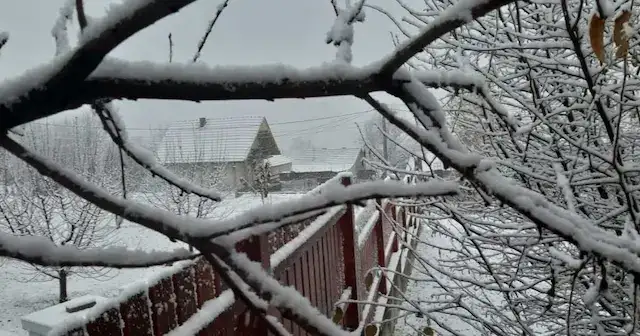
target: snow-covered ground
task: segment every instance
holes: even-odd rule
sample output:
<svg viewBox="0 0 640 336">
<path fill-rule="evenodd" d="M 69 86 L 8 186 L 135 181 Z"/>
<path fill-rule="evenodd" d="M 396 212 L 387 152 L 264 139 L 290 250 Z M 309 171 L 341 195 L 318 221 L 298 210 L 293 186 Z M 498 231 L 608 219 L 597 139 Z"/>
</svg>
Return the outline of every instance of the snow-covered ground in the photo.
<svg viewBox="0 0 640 336">
<path fill-rule="evenodd" d="M 425 301 L 432 301 L 435 299 L 434 295 L 442 292 L 433 281 L 423 281 L 428 277 L 425 271 L 425 267 L 420 262 L 414 261 L 411 277 L 420 280 L 410 280 L 404 295 L 422 310 L 427 311 L 434 308 L 435 304 Z M 438 234 L 435 234 L 425 225 L 422 230 L 416 251 L 417 255 L 428 258 L 435 264 L 439 264 L 437 259 L 447 259 L 447 253 L 435 247 L 420 242 L 425 242 L 443 248 L 453 248 L 451 239 Z M 428 325 L 428 319 L 418 314 L 409 314 L 398 320 L 395 329 L 395 335 L 401 336 L 412 335 L 423 335 L 421 332 L 425 327 L 430 326 L 436 331 L 436 335 L 440 335 L 441 331 L 435 323 Z M 463 335 L 473 335 L 478 332 L 458 318 L 450 315 L 442 314 L 437 314 L 438 319 L 444 324 Z M 438 273 L 438 279 L 446 284 L 450 280 Z M 407 301 L 402 304 L 410 310 L 416 310 Z M 400 315 L 406 314 L 406 312 L 401 312 Z"/>
<path fill-rule="evenodd" d="M 57 303 L 58 293 L 57 281 L 42 282 L 29 282 L 25 281 L 30 273 L 24 271 L 24 267 L 16 267 L 16 261 L 0 258 L 0 336 L 19 335 L 28 335 L 21 327 L 20 317 Z M 69 279 L 69 297 L 72 298 L 88 294 L 110 297 L 116 296 L 121 292 L 122 288 L 147 277 L 156 272 L 162 267 L 130 270 L 114 270 L 105 276 L 109 279 L 105 281 L 75 276 Z M 118 231 L 117 244 L 145 250 L 173 249 L 177 247 L 176 243 L 171 243 L 167 237 L 134 224 L 125 222 Z M 213 213 L 211 217 L 218 217 L 235 216 L 248 209 L 262 204 L 259 197 L 251 195 L 244 195 L 238 198 L 224 200 Z M 297 194 L 271 194 L 266 202 L 275 203 L 297 197 Z"/>
</svg>

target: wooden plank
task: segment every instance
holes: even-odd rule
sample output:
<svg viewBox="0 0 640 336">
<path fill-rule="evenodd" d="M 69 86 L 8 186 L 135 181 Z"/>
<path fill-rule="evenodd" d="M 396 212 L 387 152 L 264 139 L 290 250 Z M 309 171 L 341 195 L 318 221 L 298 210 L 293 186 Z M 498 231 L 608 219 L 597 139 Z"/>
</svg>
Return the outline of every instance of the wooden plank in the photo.
<svg viewBox="0 0 640 336">
<path fill-rule="evenodd" d="M 213 299 L 221 293 L 216 292 L 216 282 L 212 266 L 203 258 L 201 258 L 196 262 L 195 269 L 195 277 L 196 275 L 195 286 L 197 295 L 197 307 L 201 308 L 206 301 Z M 216 332 L 213 320 L 209 325 L 205 326 L 197 335 L 200 336 L 214 335 Z"/>
<path fill-rule="evenodd" d="M 328 283 L 328 261 L 327 254 L 326 250 L 327 246 L 326 242 L 327 238 L 325 235 L 319 242 L 318 251 L 320 258 L 320 280 L 322 281 L 321 292 L 321 299 L 323 303 L 323 312 L 327 317 L 329 313 L 328 308 L 328 289 L 327 291 Z"/>
<path fill-rule="evenodd" d="M 336 251 L 335 236 L 336 228 L 332 228 L 327 238 L 327 252 L 328 262 L 327 283 L 326 287 L 328 290 L 327 297 L 329 305 L 329 312 L 331 313 L 333 309 L 335 294 L 335 282 L 338 276 L 339 276 L 337 267 L 336 258 Z"/>
<path fill-rule="evenodd" d="M 303 284 L 300 261 L 298 259 L 294 264 L 293 268 L 295 273 L 295 287 L 297 291 L 301 292 L 302 290 Z M 303 330 L 294 323 L 294 336 L 301 336 L 304 330 Z"/>
<path fill-rule="evenodd" d="M 303 287 L 303 295 L 311 301 L 311 283 L 312 279 L 309 271 L 310 267 L 309 250 L 308 250 L 301 256 L 302 264 Z M 301 334 L 306 335 L 310 335 L 306 331 Z"/>
<path fill-rule="evenodd" d="M 385 216 L 381 213 L 379 213 L 377 223 L 376 221 L 374 233 L 375 233 L 376 246 L 377 262 L 380 267 L 385 267 L 385 253 L 384 236 L 383 223 L 382 218 Z M 382 280 L 379 286 L 379 291 L 383 294 L 387 294 L 386 281 Z M 376 202 L 380 206 L 382 201 L 378 199 Z M 382 207 L 379 208 L 382 209 Z"/>
<path fill-rule="evenodd" d="M 320 275 L 318 271 L 318 266 L 320 262 L 318 254 L 318 244 L 320 244 L 320 241 L 316 241 L 313 245 L 310 251 L 310 256 L 311 260 L 310 264 L 311 268 L 309 272 L 309 276 L 311 277 L 311 293 L 313 297 L 313 305 L 322 313 L 322 300 L 320 300 L 320 287 L 325 286 L 320 279 Z"/>
<path fill-rule="evenodd" d="M 113 308 L 108 310 L 104 313 L 99 316 L 94 320 L 87 324 L 86 328 L 89 336 L 113 335 L 115 336 L 122 335 L 120 311 L 116 308 Z"/>
<path fill-rule="evenodd" d="M 123 336 L 154 336 L 151 323 L 150 308 L 148 304 L 149 300 L 145 293 L 140 293 L 133 296 L 126 301 L 120 304 L 120 309 L 121 317 L 124 323 Z"/>
<path fill-rule="evenodd" d="M 281 283 L 287 286 L 291 286 L 292 284 L 291 277 L 290 272 L 291 274 L 291 269 L 286 269 L 282 274 L 282 278 Z M 283 326 L 289 331 L 291 332 L 292 328 L 292 324 L 290 320 L 286 319 L 282 319 Z"/>
<path fill-rule="evenodd" d="M 344 210 L 337 211 L 336 214 L 327 220 L 327 224 L 317 230 L 308 240 L 289 255 L 286 259 L 281 261 L 279 265 L 275 268 L 275 272 L 278 272 L 288 268 L 311 248 L 315 242 L 325 236 L 326 236 L 327 232 L 333 228 L 337 224 L 339 220 L 344 214 L 346 210 L 342 209 Z"/>
<path fill-rule="evenodd" d="M 163 335 L 177 327 L 176 302 L 172 298 L 175 294 L 172 279 L 169 277 L 161 280 L 149 289 L 149 297 L 151 304 L 151 313 L 155 335 Z"/>
<path fill-rule="evenodd" d="M 194 267 L 188 267 L 173 275 L 172 279 L 174 284 L 174 288 L 176 296 L 177 308 L 177 316 L 178 324 L 180 325 L 189 319 L 197 310 L 195 280 L 195 271 Z"/>
</svg>

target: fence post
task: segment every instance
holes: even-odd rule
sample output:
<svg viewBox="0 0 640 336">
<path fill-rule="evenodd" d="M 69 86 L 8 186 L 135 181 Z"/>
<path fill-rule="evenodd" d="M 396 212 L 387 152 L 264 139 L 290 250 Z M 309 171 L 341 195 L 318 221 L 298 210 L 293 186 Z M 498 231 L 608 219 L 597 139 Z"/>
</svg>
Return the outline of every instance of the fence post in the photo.
<svg viewBox="0 0 640 336">
<path fill-rule="evenodd" d="M 355 241 L 354 210 L 352 205 L 347 205 L 346 213 L 342 216 L 339 222 L 339 226 L 342 236 L 343 255 L 345 283 L 345 287 L 352 287 L 350 300 L 358 300 L 358 286 L 356 274 L 356 256 L 355 251 L 356 245 Z M 347 304 L 344 321 L 346 327 L 352 330 L 357 328 L 359 324 L 359 310 L 357 304 Z M 340 183 L 346 186 L 351 185 L 352 181 L 350 176 L 343 176 Z"/>
<path fill-rule="evenodd" d="M 382 268 L 386 267 L 385 262 L 385 247 L 384 242 L 383 219 L 384 213 L 383 215 L 382 200 L 377 198 L 376 202 L 379 207 L 379 216 L 374 228 L 375 232 L 377 247 L 377 253 L 378 265 Z M 381 279 L 379 289 L 379 293 L 385 294 L 387 293 L 386 286 L 386 281 L 382 278 Z M 381 277 L 384 275 L 381 273 Z"/>
<path fill-rule="evenodd" d="M 395 227 L 393 231 L 396 233 L 392 245 L 392 251 L 396 253 L 399 249 L 399 240 L 400 238 L 399 233 L 400 231 L 396 228 Z M 395 224 L 399 224 L 398 215 L 398 210 L 395 204 L 390 203 L 391 217 Z"/>
<path fill-rule="evenodd" d="M 268 234 L 263 234 L 258 236 L 253 236 L 243 241 L 236 244 L 236 250 L 239 252 L 244 252 L 250 260 L 257 261 L 261 263 L 264 269 L 269 272 L 271 267 L 270 262 L 270 252 L 269 247 Z M 238 316 L 236 323 L 237 328 L 235 335 L 268 335 L 268 329 L 263 320 L 252 314 L 247 316 L 251 312 L 245 308 L 243 313 Z"/>
</svg>

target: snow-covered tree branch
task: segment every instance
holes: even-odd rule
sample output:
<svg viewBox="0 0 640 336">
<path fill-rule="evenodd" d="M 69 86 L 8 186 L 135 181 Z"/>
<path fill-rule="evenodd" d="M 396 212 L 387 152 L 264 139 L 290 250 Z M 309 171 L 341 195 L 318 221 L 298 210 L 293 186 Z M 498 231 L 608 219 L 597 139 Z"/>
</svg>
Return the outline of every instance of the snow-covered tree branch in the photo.
<svg viewBox="0 0 640 336">
<path fill-rule="evenodd" d="M 638 326 L 637 294 L 640 272 L 638 174 L 636 153 L 638 108 L 635 96 L 638 86 L 637 34 L 627 21 L 637 14 L 632 2 L 563 0 L 558 3 L 461 0 L 457 2 L 426 0 L 418 10 L 398 0 L 410 17 L 401 22 L 384 9 L 361 2 L 344 6 L 332 2 L 336 17 L 325 40 L 338 48 L 335 61 L 307 69 L 276 65 L 230 67 L 200 64 L 132 62 L 111 57 L 110 52 L 134 34 L 188 5 L 193 1 L 128 0 L 99 20 L 88 20 L 77 6 L 82 33 L 76 46 L 68 46 L 64 15 L 56 25 L 57 57 L 23 75 L 0 84 L 0 145 L 44 176 L 55 181 L 91 205 L 195 247 L 214 267 L 237 297 L 263 318 L 273 334 L 283 334 L 279 324 L 268 317 L 269 305 L 313 335 L 347 334 L 308 304 L 301 295 L 281 286 L 273 277 L 230 248 L 237 240 L 292 224 L 292 220 L 342 204 L 355 204 L 366 199 L 407 197 L 420 206 L 429 229 L 453 243 L 447 247 L 421 240 L 429 248 L 447 252 L 451 260 L 417 257 L 421 279 L 435 284 L 434 290 L 445 297 L 434 309 L 407 308 L 409 312 L 426 315 L 444 331 L 456 334 L 442 319 L 443 315 L 455 316 L 479 331 L 502 335 L 569 334 L 632 334 Z M 112 141 L 133 160 L 181 191 L 219 201 L 220 194 L 189 182 L 156 163 L 149 154 L 129 143 L 114 106 L 120 98 L 198 101 L 229 100 L 267 100 L 355 95 L 368 103 L 410 140 L 397 145 L 417 162 L 433 163 L 433 154 L 445 167 L 455 169 L 462 183 L 431 181 L 411 185 L 381 181 L 329 188 L 277 206 L 267 205 L 225 221 L 194 218 L 192 210 L 162 211 L 107 192 L 105 186 L 68 169 L 55 160 L 56 153 L 39 153 L 7 133 L 15 127 L 85 105 L 94 107 Z M 73 253 L 66 247 L 48 247 L 49 256 L 27 248 L 32 242 L 21 236 L 33 229 L 15 219 L 28 219 L 32 212 L 14 197 L 0 204 L 11 235 L 1 235 L 0 254 L 44 265 L 90 265 L 124 267 L 167 262 L 192 255 L 142 255 L 127 251 L 128 263 L 119 262 L 117 253 L 95 250 Z M 365 67 L 351 65 L 355 23 L 364 21 L 368 8 L 387 15 L 406 39 L 384 58 Z M 381 90 L 401 100 L 414 120 L 408 120 L 372 95 Z M 412 174 L 422 180 L 437 179 L 424 172 L 409 172 L 386 159 L 370 164 L 397 174 Z M 611 32 L 600 27 L 608 18 L 615 23 Z M 221 8 L 201 41 L 205 44 Z M 445 100 L 437 99 L 432 88 L 444 91 Z M 498 294 L 497 302 L 483 297 L 486 293 Z M 455 196 L 435 202 L 425 198 Z M 602 37 L 611 35 L 612 43 L 605 45 Z M 294 307 L 283 296 L 300 303 Z"/>
</svg>

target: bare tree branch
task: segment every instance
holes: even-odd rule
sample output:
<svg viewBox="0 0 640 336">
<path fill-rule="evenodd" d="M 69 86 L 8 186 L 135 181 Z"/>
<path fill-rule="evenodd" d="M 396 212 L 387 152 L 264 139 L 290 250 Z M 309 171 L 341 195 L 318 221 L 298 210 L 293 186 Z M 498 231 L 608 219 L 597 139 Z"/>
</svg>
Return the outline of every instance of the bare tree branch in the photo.
<svg viewBox="0 0 640 336">
<path fill-rule="evenodd" d="M 220 17 L 225 8 L 227 7 L 230 0 L 224 0 L 223 4 L 218 5 L 216 11 L 213 18 L 211 19 L 203 37 L 200 40 L 198 44 L 197 50 L 192 59 L 192 62 L 196 62 L 200 57 L 203 49 L 214 26 Z"/>
<path fill-rule="evenodd" d="M 31 121 L 37 118 L 43 104 L 56 102 L 60 103 L 75 95 L 74 91 L 83 85 L 83 80 L 97 68 L 107 54 L 121 43 L 139 31 L 195 1 L 196 0 L 178 0 L 172 1 L 151 0 L 147 1 L 137 1 L 132 4 L 127 3 L 121 4 L 121 10 L 88 27 L 84 30 L 81 40 L 81 44 L 69 53 L 58 58 L 50 65 L 42 66 L 42 77 L 30 80 L 25 88 L 24 84 L 17 86 L 11 94 L 5 95 L 0 103 L 0 123 L 8 122 L 17 125 Z M 8 86 L 16 85 L 15 81 L 3 84 Z"/>
<path fill-rule="evenodd" d="M 0 233 L 0 256 L 12 258 L 43 266 L 76 267 L 96 266 L 114 268 L 141 268 L 162 265 L 183 260 L 194 259 L 199 256 L 183 248 L 172 251 L 149 251 L 133 250 L 123 247 L 80 249 L 72 245 L 59 246 L 54 244 L 47 238 L 36 236 L 22 236 Z"/>
<path fill-rule="evenodd" d="M 131 158 L 138 164 L 150 172 L 155 176 L 157 176 L 171 185 L 176 187 L 182 192 L 195 195 L 209 199 L 213 201 L 219 201 L 223 198 L 218 192 L 197 186 L 182 178 L 170 171 L 154 161 L 149 153 L 143 153 L 143 150 L 130 142 L 124 135 L 124 131 L 114 117 L 114 111 L 111 111 L 109 105 L 102 103 L 92 104 L 96 112 L 99 115 L 105 130 L 109 135 L 114 143 Z"/>
<path fill-rule="evenodd" d="M 457 28 L 474 19 L 485 15 L 490 12 L 510 3 L 514 2 L 514 0 L 467 1 L 462 0 L 449 7 L 440 14 L 438 19 L 432 22 L 417 36 L 402 44 L 385 60 L 380 69 L 380 77 L 391 77 L 400 67 L 434 41 L 446 34 L 453 31 Z"/>
</svg>

